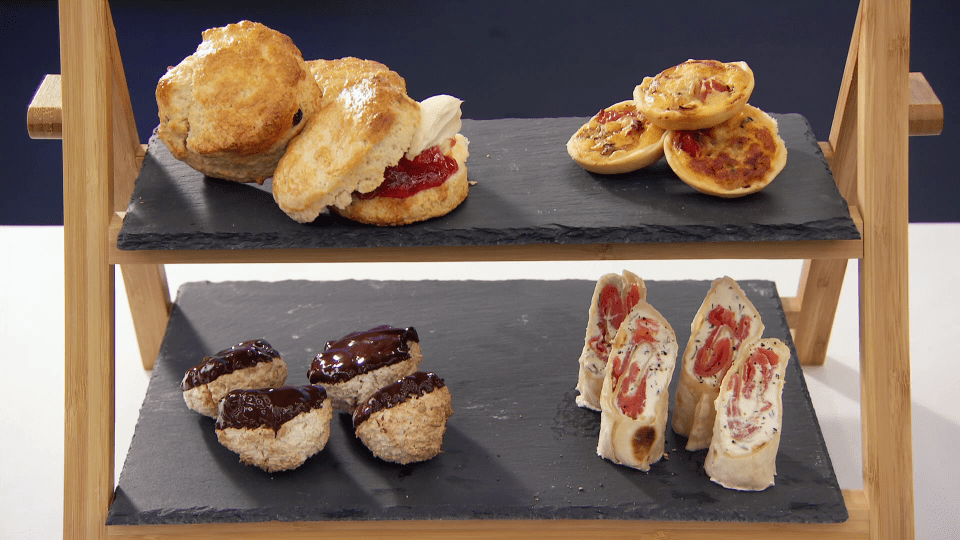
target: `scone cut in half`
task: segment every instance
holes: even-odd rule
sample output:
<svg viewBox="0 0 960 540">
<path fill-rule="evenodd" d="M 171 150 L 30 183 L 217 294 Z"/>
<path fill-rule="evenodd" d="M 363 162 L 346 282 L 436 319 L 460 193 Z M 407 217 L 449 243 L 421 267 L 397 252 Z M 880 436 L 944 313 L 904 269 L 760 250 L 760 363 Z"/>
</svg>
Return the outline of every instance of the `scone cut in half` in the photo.
<svg viewBox="0 0 960 540">
<path fill-rule="evenodd" d="M 274 197 L 281 209 L 297 222 L 310 222 L 329 209 L 351 220 L 374 225 L 402 225 L 444 215 L 464 201 L 468 191 L 467 174 L 468 140 L 459 133 L 461 123 L 460 100 L 451 96 L 435 96 L 418 103 L 407 95 L 405 79 L 379 62 L 349 57 L 336 60 L 318 60 L 309 62 L 310 69 L 324 95 L 323 107 L 290 148 L 278 167 L 273 184 Z"/>
<path fill-rule="evenodd" d="M 450 393 L 443 379 L 434 373 L 416 372 L 378 390 L 378 391 L 361 403 L 352 416 L 356 435 L 377 458 L 394 463 L 405 464 L 429 460 L 440 453 L 448 419 L 453 413 Z"/>
<path fill-rule="evenodd" d="M 219 442 L 228 449 L 238 454 L 242 463 L 258 467 L 269 473 L 294 469 L 324 448 L 329 439 L 332 407 L 324 389 L 313 385 L 231 391 L 220 402 L 216 425 L 216 434 Z"/>
<path fill-rule="evenodd" d="M 754 89 L 754 74 L 745 62 L 732 62 L 726 63 L 714 60 L 695 60 L 691 59 L 661 72 L 653 77 L 647 77 L 634 89 L 633 98 L 638 109 L 648 121 L 666 130 L 690 130 L 706 128 L 724 122 L 739 111 L 748 101 Z"/>
<path fill-rule="evenodd" d="M 717 414 L 711 441 L 704 466 L 712 481 L 730 489 L 745 491 L 761 491 L 775 484 L 776 460 L 781 436 L 783 409 L 782 398 L 785 370 L 791 354 L 788 346 L 776 338 L 764 338 L 744 345 L 724 379 L 716 403 Z"/>
<path fill-rule="evenodd" d="M 650 465 L 660 460 L 664 452 L 666 427 L 669 403 L 669 385 L 672 378 L 678 352 L 677 338 L 668 321 L 650 304 L 641 300 L 632 310 L 619 328 L 605 371 L 600 399 L 601 407 L 601 420 L 597 451 L 598 455 L 615 463 L 645 471 L 649 470 Z"/>
<path fill-rule="evenodd" d="M 622 274 L 611 273 L 605 274 L 597 281 L 589 309 L 583 348 L 579 360 L 579 366 L 576 403 L 581 407 L 600 411 L 600 395 L 606 366 L 614 340 L 620 327 L 627 315 L 639 301 L 646 299 L 647 290 L 644 281 L 634 273 L 624 270 Z"/>
<path fill-rule="evenodd" d="M 715 403 L 723 379 L 743 345 L 759 339 L 763 335 L 764 326 L 759 313 L 737 282 L 728 276 L 714 280 L 691 325 L 691 334 L 682 357 L 680 378 L 675 397 L 675 406 L 672 423 L 673 430 L 678 434 L 687 437 L 686 451 L 701 450 L 708 447 L 712 438 L 716 414 Z"/>
<path fill-rule="evenodd" d="M 206 357 L 198 364 L 187 370 L 180 384 L 185 402 L 189 408 L 206 416 L 217 418 L 219 401 L 229 392 L 238 389 L 249 389 L 280 386 L 285 383 L 288 372 L 287 366 L 280 353 L 264 339 L 245 341 Z"/>
<path fill-rule="evenodd" d="M 202 41 L 195 52 L 167 71 L 159 80 L 156 93 L 160 123 L 156 134 L 174 156 L 207 176 L 241 182 L 262 182 L 273 174 L 290 141 L 304 129 L 305 124 L 320 107 L 321 92 L 296 46 L 288 36 L 255 22 L 241 21 L 224 27 L 208 29 L 202 33 Z"/>
<path fill-rule="evenodd" d="M 618 174 L 630 172 L 646 167 L 658 161 L 663 155 L 663 142 L 665 130 L 650 123 L 638 110 L 633 100 L 626 100 L 601 110 L 575 132 L 567 142 L 567 152 L 575 162 L 588 171 L 600 174 Z"/>
<path fill-rule="evenodd" d="M 748 105 L 723 123 L 708 128 L 689 131 L 668 131 L 665 139 L 664 148 L 667 162 L 681 180 L 699 192 L 723 198 L 735 198 L 758 192 L 768 186 L 785 167 L 787 160 L 787 148 L 780 136 L 776 120 L 758 108 Z"/>
<path fill-rule="evenodd" d="M 416 371 L 423 358 L 417 332 L 413 327 L 400 328 L 387 325 L 382 325 L 369 330 L 350 333 L 339 339 L 326 342 L 323 350 L 312 361 L 307 374 L 310 383 L 323 386 L 329 394 L 334 408 L 352 414 L 357 406 L 382 387 Z"/>
</svg>

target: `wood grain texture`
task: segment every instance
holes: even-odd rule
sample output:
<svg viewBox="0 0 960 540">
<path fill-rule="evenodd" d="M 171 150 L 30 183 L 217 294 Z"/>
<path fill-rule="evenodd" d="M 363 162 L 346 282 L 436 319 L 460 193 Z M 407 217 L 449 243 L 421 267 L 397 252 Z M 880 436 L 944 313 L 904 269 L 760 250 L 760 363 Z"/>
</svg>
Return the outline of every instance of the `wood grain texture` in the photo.
<svg viewBox="0 0 960 540">
<path fill-rule="evenodd" d="M 142 363 L 145 370 L 152 369 L 165 332 L 172 305 L 164 266 L 155 264 L 125 264 L 120 267 L 133 321 Z"/>
<path fill-rule="evenodd" d="M 866 495 L 861 491 L 846 490 L 843 494 L 850 516 L 846 522 L 835 524 L 764 524 L 680 522 L 642 522 L 618 520 L 548 520 L 532 522 L 521 522 L 506 520 L 414 521 L 348 522 L 281 522 L 230 524 L 108 526 L 108 537 L 117 540 L 151 540 L 174 539 L 219 540 L 281 540 L 304 540 L 325 537 L 347 540 L 375 538 L 420 539 L 483 539 L 487 538 L 525 540 L 541 538 L 580 540 L 584 538 L 620 538 L 688 540 L 767 540 L 774 537 L 780 540 L 865 540 L 869 538 L 869 510 Z"/>
<path fill-rule="evenodd" d="M 909 129 L 910 136 L 923 136 L 938 135 L 942 132 L 944 121 L 944 113 L 943 106 L 930 84 L 922 73 L 914 72 L 909 74 L 910 94 Z"/>
<path fill-rule="evenodd" d="M 873 538 L 909 540 L 915 536 L 914 514 L 911 399 L 910 395 L 908 261 L 908 186 L 910 3 L 906 0 L 864 0 L 858 67 L 858 179 L 864 230 L 864 257 L 860 265 L 861 365 L 864 486 L 870 501 L 871 534 Z"/>
<path fill-rule="evenodd" d="M 62 139 L 62 90 L 60 74 L 47 74 L 43 79 L 28 107 L 27 114 L 27 127 L 28 135 L 34 139 Z"/>
<path fill-rule="evenodd" d="M 112 204 L 111 173 L 112 161 L 110 99 L 105 1 L 63 0 L 60 5 L 63 108 L 65 322 L 64 538 L 92 540 L 106 538 L 105 517 L 113 494 L 114 408 L 114 295 L 114 271 L 108 260 L 108 233 Z"/>
</svg>

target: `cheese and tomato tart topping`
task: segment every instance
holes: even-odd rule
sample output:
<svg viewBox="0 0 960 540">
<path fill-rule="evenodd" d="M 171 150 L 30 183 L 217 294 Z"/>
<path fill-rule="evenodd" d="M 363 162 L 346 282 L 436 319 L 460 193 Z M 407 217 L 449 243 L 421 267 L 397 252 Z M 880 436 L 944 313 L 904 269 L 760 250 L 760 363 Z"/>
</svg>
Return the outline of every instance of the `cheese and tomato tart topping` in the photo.
<svg viewBox="0 0 960 540">
<path fill-rule="evenodd" d="M 640 301 L 630 313 L 618 331 L 605 372 L 601 394 L 601 425 L 597 451 L 600 456 L 616 463 L 643 470 L 659 460 L 663 453 L 670 385 L 679 349 L 675 334 L 667 320 L 646 301 Z"/>
<path fill-rule="evenodd" d="M 654 77 L 647 77 L 635 88 L 633 96 L 639 111 L 652 123 L 666 130 L 689 130 L 706 128 L 725 121 L 740 110 L 748 101 L 754 88 L 754 74 L 745 62 L 724 63 L 714 60 L 690 60 L 663 71 Z"/>
<path fill-rule="evenodd" d="M 785 166 L 787 159 L 787 149 L 779 134 L 776 120 L 757 108 L 747 105 L 743 110 L 722 124 L 710 128 L 690 131 L 672 131 L 667 133 L 664 146 L 667 162 L 680 179 L 700 192 L 726 198 L 740 197 L 757 192 L 769 185 Z"/>
<path fill-rule="evenodd" d="M 659 160 L 663 153 L 664 130 L 653 125 L 640 114 L 632 100 L 627 100 L 608 107 L 597 113 L 568 140 L 567 150 L 572 159 L 588 171 L 601 174 L 616 174 L 634 171 L 652 164 Z"/>
<path fill-rule="evenodd" d="M 603 275 L 596 284 L 589 311 L 584 346 L 579 361 L 578 394 L 576 401 L 579 406 L 599 411 L 601 406 L 599 400 L 604 373 L 613 340 L 627 315 L 638 302 L 646 299 L 646 285 L 640 277 L 624 269 L 622 276 L 612 273 Z"/>
<path fill-rule="evenodd" d="M 733 365 L 724 378 L 719 396 L 716 401 L 717 413 L 712 440 L 704 468 L 713 481 L 726 487 L 741 490 L 762 490 L 774 484 L 775 460 L 778 449 L 782 424 L 782 394 L 785 369 L 790 356 L 790 349 L 778 339 L 770 338 L 746 344 Z"/>
</svg>

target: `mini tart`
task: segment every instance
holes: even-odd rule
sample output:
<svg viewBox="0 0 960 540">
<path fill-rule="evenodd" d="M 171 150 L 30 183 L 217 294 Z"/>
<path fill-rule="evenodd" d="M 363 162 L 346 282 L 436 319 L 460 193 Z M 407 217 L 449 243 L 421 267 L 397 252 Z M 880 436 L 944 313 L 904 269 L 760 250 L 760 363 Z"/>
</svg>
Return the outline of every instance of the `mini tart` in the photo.
<svg viewBox="0 0 960 540">
<path fill-rule="evenodd" d="M 414 327 L 400 328 L 384 325 L 369 330 L 351 333 L 338 340 L 325 342 L 324 350 L 314 358 L 307 372 L 310 383 L 323 386 L 329 394 L 334 408 L 352 414 L 358 405 L 382 387 L 416 371 L 422 359 L 418 335 Z"/>
<path fill-rule="evenodd" d="M 217 418 L 219 401 L 231 390 L 279 386 L 285 383 L 288 371 L 287 366 L 280 354 L 264 340 L 252 340 L 243 342 L 204 358 L 202 362 L 190 368 L 185 374 L 180 385 L 185 402 L 190 409 L 213 418 Z"/>
<path fill-rule="evenodd" d="M 724 63 L 714 60 L 690 60 L 663 71 L 654 77 L 647 77 L 635 88 L 633 97 L 640 112 L 652 123 L 666 130 L 689 130 L 706 128 L 723 122 L 739 111 L 748 101 L 754 88 L 754 74 L 745 62 Z"/>
<path fill-rule="evenodd" d="M 663 144 L 665 130 L 651 124 L 637 109 L 634 101 L 628 100 L 613 105 L 600 111 L 573 134 L 566 144 L 567 152 L 575 162 L 588 171 L 600 174 L 616 174 L 634 171 L 653 164 L 663 156 Z"/>
<path fill-rule="evenodd" d="M 443 145 L 429 148 L 411 160 L 403 157 L 397 166 L 387 168 L 384 174 L 386 180 L 375 190 L 366 194 L 354 193 L 351 203 L 344 208 L 330 208 L 334 212 L 351 220 L 371 225 L 388 226 L 404 225 L 446 215 L 465 200 L 469 192 L 468 173 L 466 162 L 469 156 L 468 146 L 470 142 L 463 135 L 458 134 Z M 412 176 L 404 171 L 415 171 L 417 176 Z M 418 189 L 418 183 L 425 188 Z M 445 173 L 450 175 L 443 180 Z"/>
<path fill-rule="evenodd" d="M 375 456 L 386 461 L 403 464 L 428 460 L 440 453 L 447 420 L 453 413 L 450 393 L 443 380 L 434 373 L 416 372 L 380 389 L 359 406 L 352 417 L 357 437 L 368 447 Z"/>
<path fill-rule="evenodd" d="M 787 151 L 784 141 L 779 137 L 777 121 L 757 108 L 747 105 L 743 110 L 722 124 L 707 129 L 692 131 L 668 131 L 664 144 L 666 159 L 671 168 L 683 182 L 703 193 L 725 198 L 735 198 L 758 192 L 771 183 L 786 165 Z"/>
<path fill-rule="evenodd" d="M 256 466 L 268 472 L 272 472 L 295 469 L 322 449 L 329 439 L 332 407 L 324 389 L 311 385 L 231 391 L 220 402 L 216 426 L 217 439 L 222 445 L 239 455 L 242 463 Z"/>
</svg>

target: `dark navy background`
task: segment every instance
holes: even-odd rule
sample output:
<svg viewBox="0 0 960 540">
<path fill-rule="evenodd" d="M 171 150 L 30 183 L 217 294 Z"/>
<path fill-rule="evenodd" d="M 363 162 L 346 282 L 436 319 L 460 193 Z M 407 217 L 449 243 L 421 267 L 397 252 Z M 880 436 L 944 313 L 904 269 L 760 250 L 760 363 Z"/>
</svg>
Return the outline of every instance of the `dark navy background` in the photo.
<svg viewBox="0 0 960 540">
<path fill-rule="evenodd" d="M 444 92 L 464 99 L 463 113 L 468 118 L 588 116 L 613 103 L 628 98 L 641 79 L 689 58 L 712 58 L 725 61 L 746 60 L 756 74 L 756 87 L 750 103 L 770 112 L 802 114 L 808 118 L 819 141 L 828 137 L 858 3 L 854 0 L 705 2 L 596 0 L 590 1 L 353 1 L 157 1 L 113 0 L 111 4 L 140 136 L 145 142 L 158 121 L 154 90 L 165 69 L 195 51 L 204 29 L 246 19 L 259 21 L 292 37 L 307 59 L 353 56 L 381 61 L 405 77 L 410 95 L 417 100 Z M 26 108 L 44 74 L 60 72 L 57 2 L 50 0 L 8 0 L 0 3 L 0 52 L 5 76 L 0 93 L 2 162 L 6 173 L 0 185 L 0 224 L 62 224 L 62 149 L 59 141 L 29 139 L 25 126 Z M 956 156 L 959 141 L 953 108 L 960 97 L 955 56 L 959 49 L 952 37 L 960 11 L 956 2 L 913 2 L 910 70 L 923 72 L 947 110 L 943 136 L 910 138 L 910 221 L 915 222 L 960 222 L 960 184 L 954 166 L 948 169 L 941 156 Z"/>
</svg>

